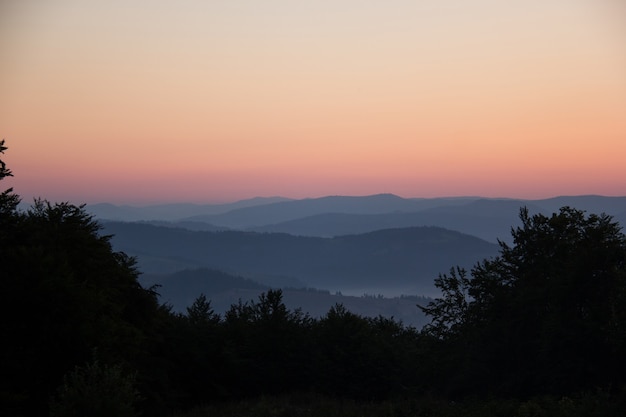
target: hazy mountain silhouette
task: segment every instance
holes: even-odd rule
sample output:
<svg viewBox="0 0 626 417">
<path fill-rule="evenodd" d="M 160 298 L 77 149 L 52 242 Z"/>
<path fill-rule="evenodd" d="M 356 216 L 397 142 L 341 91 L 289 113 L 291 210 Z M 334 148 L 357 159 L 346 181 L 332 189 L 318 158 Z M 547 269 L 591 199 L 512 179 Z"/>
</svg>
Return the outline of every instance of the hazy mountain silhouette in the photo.
<svg viewBox="0 0 626 417">
<path fill-rule="evenodd" d="M 245 207 L 250 207 L 286 201 L 291 200 L 283 197 L 257 197 L 226 204 L 169 204 L 142 206 L 133 206 L 125 205 L 119 206 L 107 203 L 90 204 L 86 206 L 86 210 L 98 218 L 102 219 L 120 221 L 157 220 L 172 221 L 178 221 L 190 217 L 200 215 L 213 215 L 227 212 Z"/>
<path fill-rule="evenodd" d="M 334 196 L 313 199 L 291 200 L 279 198 L 255 199 L 224 205 L 177 205 L 155 206 L 140 208 L 97 205 L 99 210 L 92 210 L 100 219 L 110 219 L 168 221 L 172 223 L 167 225 L 195 230 L 235 229 L 265 232 L 278 232 L 306 236 L 327 237 L 361 233 L 388 228 L 396 228 L 418 226 L 438 226 L 474 235 L 492 242 L 498 239 L 510 241 L 510 227 L 518 225 L 519 207 L 526 206 L 533 213 L 549 214 L 566 205 L 596 213 L 607 212 L 620 220 L 626 212 L 626 197 L 578 196 L 568 196 L 539 200 L 488 199 L 475 197 L 418 199 L 406 199 L 390 194 L 381 194 L 372 196 L 356 197 Z M 175 217 L 192 212 L 199 213 L 192 216 Z"/>
<path fill-rule="evenodd" d="M 222 231 L 229 230 L 228 228 L 221 226 L 216 226 L 210 223 L 203 222 L 199 221 L 184 220 L 176 221 L 152 220 L 146 221 L 139 221 L 142 223 L 151 224 L 157 226 L 188 229 L 194 231 Z"/>
<path fill-rule="evenodd" d="M 579 196 L 581 197 L 559 197 L 541 200 L 488 199 L 476 198 L 452 199 L 410 200 L 403 210 L 398 210 L 381 213 L 365 213 L 343 212 L 329 210 L 325 212 L 275 223 L 252 227 L 247 230 L 266 232 L 279 232 L 305 236 L 317 236 L 328 237 L 351 233 L 361 233 L 388 228 L 420 226 L 438 226 L 473 235 L 495 243 L 498 239 L 509 242 L 511 238 L 510 228 L 519 225 L 519 209 L 526 206 L 531 213 L 551 214 L 563 206 L 571 206 L 595 213 L 605 213 L 618 216 L 626 210 L 626 197 Z M 263 212 L 267 213 L 275 209 L 274 205 L 263 206 Z M 212 220 L 219 224 L 222 218 L 229 218 L 230 212 Z M 254 216 L 254 208 L 250 208 L 248 212 L 252 218 L 260 222 L 260 218 Z M 410 210 L 411 207 L 421 207 L 416 210 Z M 279 211 L 272 212 L 278 216 Z M 265 216 L 265 221 L 271 216 Z"/>
<path fill-rule="evenodd" d="M 257 300 L 260 294 L 267 291 L 270 287 L 242 277 L 225 273 L 221 271 L 203 268 L 194 270 L 186 270 L 168 274 L 144 274 L 141 278 L 142 285 L 147 287 L 157 284 L 160 301 L 172 306 L 175 312 L 184 312 L 202 292 L 210 301 L 215 312 L 223 313 L 233 304 L 237 304 L 240 299 L 245 302 L 251 300 Z M 420 328 L 428 321 L 416 304 L 425 305 L 432 299 L 417 296 L 385 297 L 372 295 L 350 296 L 335 293 L 325 290 L 286 288 L 283 292 L 283 300 L 288 308 L 294 310 L 298 308 L 314 317 L 324 316 L 331 307 L 338 303 L 342 304 L 351 312 L 365 316 L 374 317 L 381 315 L 385 317 L 392 317 L 406 324 Z"/>
<path fill-rule="evenodd" d="M 161 301 L 173 306 L 176 311 L 183 312 L 202 292 L 210 299 L 216 299 L 211 303 L 222 302 L 222 294 L 235 291 L 265 291 L 271 287 L 240 276 L 229 274 L 218 270 L 202 268 L 198 269 L 187 269 L 167 274 L 143 274 L 140 278 L 142 285 L 147 288 L 158 284 L 157 290 Z M 228 308 L 228 303 L 224 308 Z"/>
<path fill-rule="evenodd" d="M 441 206 L 410 213 L 402 212 L 364 215 L 360 214 L 333 213 L 316 215 L 271 225 L 257 227 L 249 230 L 261 232 L 279 232 L 305 236 L 329 237 L 350 234 L 355 234 L 390 228 L 398 228 L 420 226 L 435 226 L 442 227 L 473 235 L 495 243 L 498 239 L 506 241 L 510 236 L 510 228 L 519 224 L 519 208 L 526 205 L 532 212 L 539 212 L 541 208 L 519 200 L 490 200 L 482 199 L 465 203 L 446 206 Z"/>
<path fill-rule="evenodd" d="M 331 196 L 319 198 L 287 201 L 261 206 L 243 208 L 217 215 L 209 215 L 193 216 L 187 220 L 206 221 L 218 225 L 240 229 L 296 219 L 316 214 L 332 212 L 362 214 L 369 214 L 399 211 L 412 211 L 423 208 L 423 204 L 417 200 L 406 199 L 390 194 L 381 194 L 363 197 Z"/>
<path fill-rule="evenodd" d="M 496 254 L 498 246 L 475 237 L 438 227 L 420 227 L 384 230 L 358 235 L 351 235 L 332 238 L 300 237 L 287 234 L 226 231 L 222 232 L 200 232 L 136 223 L 105 222 L 103 233 L 114 235 L 112 243 L 116 249 L 138 257 L 140 269 L 147 273 L 162 272 L 173 265 L 177 268 L 204 267 L 217 269 L 249 278 L 274 285 L 279 281 L 281 286 L 306 286 L 334 290 L 382 293 L 433 294 L 433 278 L 455 265 L 470 267 L 479 260 Z"/>
<path fill-rule="evenodd" d="M 399 211 L 411 211 L 435 206 L 446 200 L 450 205 L 455 201 L 464 201 L 466 198 L 434 199 L 405 199 L 388 193 L 370 196 L 332 196 L 297 200 L 281 197 L 258 197 L 226 204 L 171 204 L 143 206 L 142 207 L 125 205 L 119 206 L 107 203 L 90 204 L 85 208 L 99 219 L 119 221 L 159 220 L 166 221 L 200 221 L 233 228 L 244 228 L 251 225 L 260 225 L 328 212 L 365 213 L 379 213 Z M 271 207 L 262 209 L 266 205 Z"/>
</svg>

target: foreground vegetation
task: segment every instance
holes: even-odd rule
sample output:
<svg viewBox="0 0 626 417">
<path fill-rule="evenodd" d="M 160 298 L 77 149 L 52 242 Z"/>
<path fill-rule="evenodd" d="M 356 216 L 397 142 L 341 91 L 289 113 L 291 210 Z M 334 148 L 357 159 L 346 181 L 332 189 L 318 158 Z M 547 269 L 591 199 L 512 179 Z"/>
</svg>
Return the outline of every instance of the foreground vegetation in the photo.
<svg viewBox="0 0 626 417">
<path fill-rule="evenodd" d="M 100 226 L 79 206 L 38 201 L 26 212 L 17 211 L 19 197 L 8 189 L 0 195 L 0 245 L 1 281 L 4 297 L 0 312 L 4 343 L 0 344 L 0 416 L 131 416 L 141 413 L 152 416 L 299 416 L 387 416 L 509 416 L 624 415 L 626 408 L 626 238 L 611 217 L 584 213 L 567 207 L 548 217 L 521 211 L 522 226 L 513 231 L 514 245 L 501 244 L 500 256 L 478 263 L 471 271 L 455 268 L 435 280 L 443 296 L 421 308 L 433 321 L 421 331 L 386 317 L 364 318 L 337 304 L 318 320 L 284 306 L 281 290 L 269 290 L 255 301 L 235 303 L 223 316 L 214 313 L 209 300 L 201 294 L 183 315 L 157 302 L 157 288 L 142 288 L 133 259 L 112 250 L 109 237 L 99 234 Z M 12 175 L 2 162 L 0 179 Z"/>
<path fill-rule="evenodd" d="M 625 406 L 624 401 L 617 400 L 602 392 L 596 392 L 573 397 L 539 397 L 527 400 L 494 398 L 457 402 L 416 395 L 411 398 L 377 401 L 359 401 L 348 399 L 338 399 L 309 394 L 274 397 L 263 397 L 255 399 L 200 407 L 190 411 L 173 415 L 173 417 L 239 417 L 244 416 L 267 417 L 452 417 L 609 417 L 623 416 Z"/>
</svg>

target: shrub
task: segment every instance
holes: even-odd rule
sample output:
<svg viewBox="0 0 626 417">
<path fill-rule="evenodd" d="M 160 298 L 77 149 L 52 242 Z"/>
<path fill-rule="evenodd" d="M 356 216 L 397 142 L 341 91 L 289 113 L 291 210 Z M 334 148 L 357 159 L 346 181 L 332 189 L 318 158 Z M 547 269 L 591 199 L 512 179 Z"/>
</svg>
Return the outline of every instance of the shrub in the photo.
<svg viewBox="0 0 626 417">
<path fill-rule="evenodd" d="M 51 401 L 50 412 L 51 417 L 131 417 L 136 416 L 134 405 L 140 397 L 135 389 L 135 374 L 123 374 L 121 367 L 117 365 L 103 365 L 96 360 L 83 366 L 78 366 L 64 377 L 64 384 L 59 388 L 57 396 Z"/>
</svg>

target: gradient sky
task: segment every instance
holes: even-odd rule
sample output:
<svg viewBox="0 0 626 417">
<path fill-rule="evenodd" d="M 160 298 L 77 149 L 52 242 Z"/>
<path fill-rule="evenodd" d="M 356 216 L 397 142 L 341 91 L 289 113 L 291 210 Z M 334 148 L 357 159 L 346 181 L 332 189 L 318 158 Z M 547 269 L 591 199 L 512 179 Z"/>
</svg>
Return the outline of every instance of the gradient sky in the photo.
<svg viewBox="0 0 626 417">
<path fill-rule="evenodd" d="M 16 176 L 2 183 L 0 190 L 10 186 L 27 201 L 39 196 L 55 201 L 143 204 L 166 202 L 222 202 L 257 196 L 315 197 L 326 195 L 363 195 L 387 192 L 409 197 L 472 195 L 527 198 L 585 194 L 626 195 L 626 4 L 619 0 L 314 0 L 176 0 L 54 0 L 0 0 L 0 138 L 5 138 L 9 149 L 3 158 Z"/>
</svg>

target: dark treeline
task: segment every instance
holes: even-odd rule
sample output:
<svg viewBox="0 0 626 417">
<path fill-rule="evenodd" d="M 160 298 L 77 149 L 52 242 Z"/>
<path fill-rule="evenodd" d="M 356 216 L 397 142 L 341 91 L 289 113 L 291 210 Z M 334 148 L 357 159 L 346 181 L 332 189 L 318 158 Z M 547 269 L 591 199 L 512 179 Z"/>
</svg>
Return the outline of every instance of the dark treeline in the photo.
<svg viewBox="0 0 626 417">
<path fill-rule="evenodd" d="M 553 398 L 562 409 L 549 415 L 584 415 L 577 407 L 585 397 L 588 415 L 624 415 L 626 387 L 626 238 L 609 215 L 589 215 L 567 207 L 549 217 L 521 212 L 522 226 L 513 231 L 514 245 L 501 244 L 500 256 L 479 263 L 470 271 L 454 269 L 435 280 L 443 296 L 422 308 L 433 320 L 422 331 L 385 317 L 367 318 L 351 313 L 339 304 L 318 319 L 285 307 L 280 290 L 269 290 L 257 300 L 235 304 L 223 315 L 214 314 L 210 302 L 201 293 L 183 315 L 157 302 L 158 288 L 142 288 L 133 259 L 111 249 L 110 236 L 101 236 L 99 225 L 82 208 L 67 203 L 53 204 L 38 200 L 26 213 L 18 210 L 19 197 L 8 189 L 0 195 L 0 254 L 2 293 L 0 361 L 0 415 L 13 416 L 171 415 L 176 410 L 265 396 L 313 393 L 332 398 L 366 401 L 437 398 L 445 403 Z M 0 179 L 12 174 L 1 164 Z M 413 415 L 423 415 L 418 406 Z"/>
</svg>

